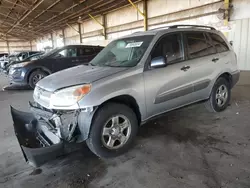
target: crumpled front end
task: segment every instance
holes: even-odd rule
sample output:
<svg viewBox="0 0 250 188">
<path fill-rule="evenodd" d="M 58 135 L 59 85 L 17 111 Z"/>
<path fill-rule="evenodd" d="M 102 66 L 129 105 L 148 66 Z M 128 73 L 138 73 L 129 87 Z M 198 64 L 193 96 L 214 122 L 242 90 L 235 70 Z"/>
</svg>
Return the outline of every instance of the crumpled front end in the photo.
<svg viewBox="0 0 250 188">
<path fill-rule="evenodd" d="M 65 141 L 69 141 L 73 138 L 74 129 L 76 125 L 72 123 L 65 127 L 65 130 L 61 127 L 58 126 L 59 123 L 62 127 L 66 124 L 61 125 L 63 118 L 51 112 L 43 110 L 38 107 L 34 106 L 34 104 L 30 103 L 30 106 L 32 113 L 28 113 L 19 111 L 11 107 L 11 114 L 13 119 L 14 125 L 14 129 L 19 143 L 26 161 L 33 166 L 36 167 L 40 166 L 45 163 L 56 158 L 64 153 L 64 145 Z M 64 118 L 67 121 L 72 120 L 72 118 Z"/>
<path fill-rule="evenodd" d="M 27 162 L 36 167 L 40 166 L 45 163 L 52 160 L 61 155 L 65 153 L 64 150 L 64 146 L 66 143 L 73 142 L 79 143 L 85 141 L 88 137 L 89 132 L 92 118 L 95 111 L 88 112 L 79 110 L 68 110 L 62 111 L 50 110 L 45 108 L 37 103 L 30 103 L 30 109 L 32 113 L 22 112 L 15 109 L 11 106 L 11 114 L 13 119 L 15 132 L 20 145 L 24 156 Z"/>
</svg>

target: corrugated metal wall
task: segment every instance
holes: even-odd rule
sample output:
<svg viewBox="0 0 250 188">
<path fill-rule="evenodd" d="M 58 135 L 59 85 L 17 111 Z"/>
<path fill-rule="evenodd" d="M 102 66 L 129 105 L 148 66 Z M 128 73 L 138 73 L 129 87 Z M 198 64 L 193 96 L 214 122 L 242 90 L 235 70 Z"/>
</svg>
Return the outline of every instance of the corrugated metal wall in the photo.
<svg viewBox="0 0 250 188">
<path fill-rule="evenodd" d="M 229 41 L 233 41 L 233 47 L 237 55 L 238 61 L 238 65 L 241 71 L 242 70 L 250 70 L 250 18 L 248 19 L 244 19 L 232 21 L 230 24 L 232 28 L 233 29 L 229 32 L 228 39 Z"/>
</svg>

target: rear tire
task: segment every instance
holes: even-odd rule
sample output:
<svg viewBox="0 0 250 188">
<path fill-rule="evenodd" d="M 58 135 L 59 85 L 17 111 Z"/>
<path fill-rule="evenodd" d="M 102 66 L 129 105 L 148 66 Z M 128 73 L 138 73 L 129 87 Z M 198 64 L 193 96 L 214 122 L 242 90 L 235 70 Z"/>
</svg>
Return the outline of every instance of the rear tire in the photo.
<svg viewBox="0 0 250 188">
<path fill-rule="evenodd" d="M 208 110 L 210 112 L 220 112 L 226 109 L 229 104 L 231 96 L 231 92 L 230 83 L 223 77 L 219 77 L 215 83 L 213 88 L 209 99 L 205 102 L 205 106 Z"/>
<path fill-rule="evenodd" d="M 132 109 L 127 106 L 123 104 L 113 103 L 107 103 L 97 111 L 93 119 L 89 135 L 89 137 L 86 142 L 90 150 L 96 155 L 103 158 L 115 157 L 124 153 L 132 147 L 135 138 L 138 131 L 138 121 L 136 116 Z"/>
<path fill-rule="evenodd" d="M 33 90 L 35 87 L 37 82 L 41 80 L 42 79 L 48 75 L 43 71 L 39 70 L 35 70 L 37 71 L 32 72 L 29 77 L 29 85 Z"/>
</svg>

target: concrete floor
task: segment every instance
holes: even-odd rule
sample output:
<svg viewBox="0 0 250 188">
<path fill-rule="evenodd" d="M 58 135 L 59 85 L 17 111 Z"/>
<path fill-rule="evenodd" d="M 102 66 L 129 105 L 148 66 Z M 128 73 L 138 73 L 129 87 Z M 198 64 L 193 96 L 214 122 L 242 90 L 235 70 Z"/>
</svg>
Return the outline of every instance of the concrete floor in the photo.
<svg viewBox="0 0 250 188">
<path fill-rule="evenodd" d="M 0 91 L 0 141 L 1 145 L 0 150 L 0 187 L 7 187 L 38 188 L 43 187 L 50 188 L 83 188 L 87 187 L 94 188 L 103 187 L 114 188 L 151 187 L 176 188 L 250 188 L 250 122 L 250 86 L 240 85 L 233 89 L 231 106 L 224 112 L 215 114 L 208 113 L 201 103 L 171 112 L 160 118 L 147 124 L 141 128 L 134 148 L 124 155 L 114 159 L 104 160 L 99 159 L 90 153 L 85 145 L 81 145 L 74 152 L 67 156 L 52 162 L 38 169 L 34 169 L 25 163 L 13 131 L 12 122 L 9 111 L 9 104 L 19 109 L 28 110 L 27 102 L 32 99 L 32 91 Z M 0 88 L 7 83 L 6 79 L 0 75 Z"/>
</svg>

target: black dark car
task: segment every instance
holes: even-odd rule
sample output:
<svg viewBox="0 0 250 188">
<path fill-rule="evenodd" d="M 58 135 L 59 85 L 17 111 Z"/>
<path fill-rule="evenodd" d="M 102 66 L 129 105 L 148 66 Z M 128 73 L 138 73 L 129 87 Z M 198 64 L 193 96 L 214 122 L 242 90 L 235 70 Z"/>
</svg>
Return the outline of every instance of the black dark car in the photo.
<svg viewBox="0 0 250 188">
<path fill-rule="evenodd" d="M 40 80 L 46 76 L 55 72 L 75 66 L 82 64 L 87 64 L 104 48 L 100 46 L 73 45 L 68 45 L 70 46 L 65 46 L 61 48 L 57 48 L 41 56 L 36 60 L 32 60 L 28 62 L 19 63 L 11 66 L 9 70 L 9 78 L 11 83 L 14 84 L 24 85 L 28 85 L 34 89 L 36 83 Z"/>
</svg>

